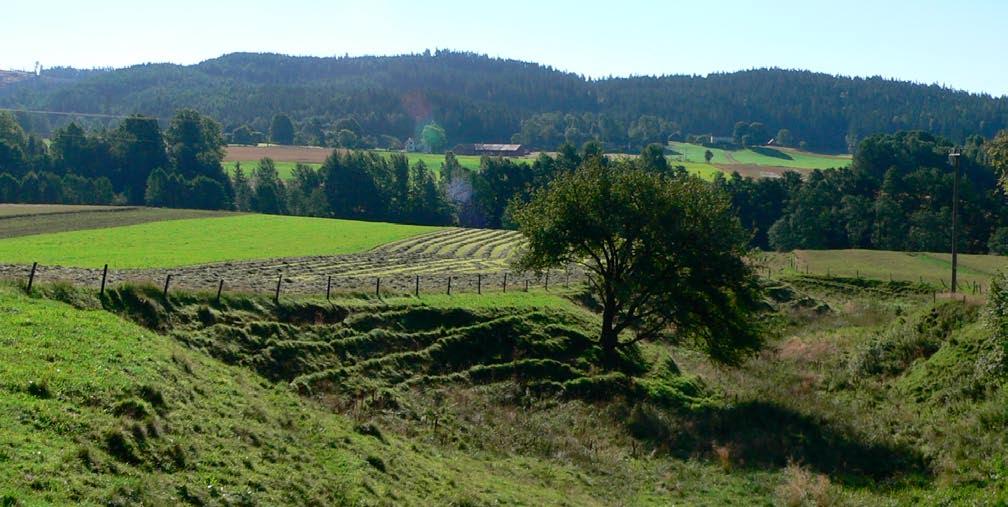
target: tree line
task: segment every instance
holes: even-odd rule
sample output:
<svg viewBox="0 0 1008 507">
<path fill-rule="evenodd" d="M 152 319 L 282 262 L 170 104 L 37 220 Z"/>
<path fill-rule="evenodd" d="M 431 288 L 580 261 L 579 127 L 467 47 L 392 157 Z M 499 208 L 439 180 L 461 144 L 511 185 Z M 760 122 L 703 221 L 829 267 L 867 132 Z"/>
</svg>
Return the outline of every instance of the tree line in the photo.
<svg viewBox="0 0 1008 507">
<path fill-rule="evenodd" d="M 139 111 L 166 119 L 182 108 L 194 108 L 223 122 L 223 133 L 240 143 L 273 139 L 302 144 L 355 148 L 395 147 L 433 121 L 443 126 L 449 147 L 457 143 L 513 141 L 548 150 L 566 141 L 578 146 L 589 140 L 600 142 L 608 150 L 637 151 L 650 143 L 696 135 L 734 136 L 736 123 L 763 124 L 766 133 L 751 133 L 750 142 L 758 144 L 785 128 L 793 145 L 828 151 L 853 151 L 861 140 L 872 134 L 912 130 L 927 130 L 961 143 L 971 133 L 989 137 L 1008 126 L 1008 97 L 997 97 L 880 78 L 853 78 L 803 71 L 764 69 L 696 76 L 675 76 L 590 79 L 537 64 L 441 50 L 433 53 L 382 57 L 324 58 L 242 53 L 230 54 L 195 65 L 145 64 L 118 70 L 79 72 L 62 69 L 0 88 L 0 107 L 121 114 Z M 60 117 L 26 115 L 21 121 L 28 131 L 47 135 L 62 123 Z M 273 121 L 278 112 L 284 112 L 292 123 Z"/>
<path fill-rule="evenodd" d="M 142 205 L 243 211 L 474 227 L 509 228 L 516 226 L 510 211 L 553 180 L 594 158 L 609 165 L 602 143 L 588 140 L 580 149 L 564 142 L 554 155 L 543 154 L 530 162 L 484 156 L 478 171 L 467 170 L 449 151 L 440 168 L 430 168 L 421 161 L 410 164 L 405 154 L 384 155 L 364 150 L 335 150 L 319 169 L 298 164 L 290 178 L 281 178 L 272 159 L 261 160 L 253 167 L 223 168 L 224 145 L 220 124 L 194 111 L 182 109 L 162 132 L 156 119 L 129 117 L 110 130 L 88 131 L 73 123 L 56 130 L 49 143 L 34 134 L 26 134 L 10 113 L 0 113 L 0 200 L 11 202 Z M 805 177 L 791 171 L 778 178 L 717 177 L 712 185 L 728 195 L 742 224 L 751 232 L 751 247 L 782 250 L 859 248 L 943 252 L 951 249 L 952 175 L 947 157 L 952 141 L 920 130 L 870 136 L 859 143 L 849 168 L 810 171 Z M 1008 135 L 1002 134 L 991 141 L 975 135 L 964 144 L 961 162 L 959 250 L 971 253 L 1008 253 L 1008 213 L 998 183 L 1008 156 Z M 669 162 L 660 144 L 649 144 L 630 162 L 636 168 L 664 174 L 682 174 L 686 170 Z M 752 132 L 755 126 L 741 123 L 737 130 Z"/>
<path fill-rule="evenodd" d="M 780 178 L 749 179 L 737 175 L 716 178 L 715 185 L 729 194 L 743 224 L 751 230 L 754 247 L 779 250 L 860 248 L 905 251 L 948 252 L 951 248 L 951 222 L 954 174 L 947 157 L 954 144 L 947 139 L 920 131 L 871 136 L 860 143 L 849 168 L 813 171 L 804 177 L 792 172 Z M 971 136 L 962 148 L 958 246 L 961 252 L 1008 254 L 1008 210 L 998 179 L 997 160 L 1005 160 L 996 150 L 1004 150 L 1006 135 L 1002 134 L 993 141 Z"/>
</svg>

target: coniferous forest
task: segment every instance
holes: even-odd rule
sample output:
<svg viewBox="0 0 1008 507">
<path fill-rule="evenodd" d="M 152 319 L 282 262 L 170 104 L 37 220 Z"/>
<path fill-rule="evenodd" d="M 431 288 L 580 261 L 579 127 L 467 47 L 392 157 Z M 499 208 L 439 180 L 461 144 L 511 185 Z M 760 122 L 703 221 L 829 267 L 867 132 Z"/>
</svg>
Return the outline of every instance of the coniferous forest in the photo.
<svg viewBox="0 0 1008 507">
<path fill-rule="evenodd" d="M 280 111 L 293 119 L 295 144 L 337 146 L 340 132 L 351 131 L 354 147 L 396 147 L 433 120 L 445 128 L 448 143 L 515 141 L 540 149 L 553 149 L 564 141 L 579 146 L 589 140 L 599 141 L 607 150 L 636 152 L 648 144 L 695 135 L 730 136 L 736 122 L 762 122 L 769 136 L 788 129 L 792 145 L 818 151 L 853 152 L 861 140 L 876 133 L 924 129 L 959 143 L 972 134 L 989 137 L 1008 126 L 1008 98 L 968 93 L 942 87 L 878 78 L 849 78 L 805 71 L 762 69 L 707 75 L 591 79 L 532 63 L 492 58 L 472 53 L 442 51 L 411 55 L 380 57 L 298 57 L 270 54 L 235 53 L 193 65 L 149 64 L 114 70 L 46 69 L 39 76 L 0 87 L 0 107 L 110 114 L 142 114 L 168 121 L 178 109 L 191 108 L 218 120 L 226 137 L 270 132 L 272 119 Z M 28 131 L 45 135 L 70 120 L 61 117 L 30 115 L 23 119 Z"/>
</svg>

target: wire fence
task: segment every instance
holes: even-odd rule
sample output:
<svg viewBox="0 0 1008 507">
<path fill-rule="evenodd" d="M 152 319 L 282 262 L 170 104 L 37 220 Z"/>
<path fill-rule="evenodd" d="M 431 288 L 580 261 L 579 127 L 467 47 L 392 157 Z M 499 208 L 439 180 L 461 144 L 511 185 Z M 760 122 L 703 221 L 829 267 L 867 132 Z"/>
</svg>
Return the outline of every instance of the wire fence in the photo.
<svg viewBox="0 0 1008 507">
<path fill-rule="evenodd" d="M 370 276 L 301 274 L 250 272 L 243 276 L 214 276 L 213 270 L 113 270 L 107 265 L 99 269 L 39 265 L 36 261 L 31 265 L 0 265 L 0 277 L 22 282 L 29 293 L 38 282 L 68 283 L 78 287 L 91 287 L 102 293 L 109 289 L 122 284 L 158 286 L 166 297 L 174 290 L 215 294 L 218 300 L 223 294 L 232 293 L 271 295 L 275 301 L 286 295 L 305 297 L 324 297 L 328 299 L 343 294 L 369 294 L 381 297 L 440 294 L 448 295 L 526 292 L 533 290 L 549 291 L 575 286 L 585 281 L 584 273 L 579 269 L 571 268 L 535 273 L 508 271 L 445 273 L 393 273 Z"/>
</svg>

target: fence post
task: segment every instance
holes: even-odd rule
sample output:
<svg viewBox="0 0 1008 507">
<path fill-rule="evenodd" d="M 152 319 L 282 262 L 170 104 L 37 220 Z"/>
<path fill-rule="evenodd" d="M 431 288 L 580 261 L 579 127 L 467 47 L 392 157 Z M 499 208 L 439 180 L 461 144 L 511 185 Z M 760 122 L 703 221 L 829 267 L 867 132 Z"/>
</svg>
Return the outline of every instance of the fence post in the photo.
<svg viewBox="0 0 1008 507">
<path fill-rule="evenodd" d="M 216 296 L 216 302 L 219 306 L 220 303 L 221 295 L 224 283 L 224 279 L 220 279 L 218 289 Z"/>
<path fill-rule="evenodd" d="M 528 292 L 529 284 L 529 282 L 527 278 L 525 278 L 524 283 L 525 287 L 523 291 Z"/>
<path fill-rule="evenodd" d="M 503 288 L 502 292 L 506 294 L 507 286 L 507 279 L 508 273 L 505 271 L 503 275 L 503 284 L 502 288 Z"/>
<path fill-rule="evenodd" d="M 380 277 L 376 277 L 375 290 L 375 295 L 380 298 Z"/>
<path fill-rule="evenodd" d="M 163 298 L 167 299 L 168 295 L 169 286 L 172 275 L 170 273 L 166 275 L 166 277 L 165 282 L 163 290 Z"/>
<path fill-rule="evenodd" d="M 280 273 L 278 277 L 278 279 L 275 291 L 274 302 L 278 304 L 279 303 L 279 299 L 281 287 L 282 279 L 282 273 Z"/>
<path fill-rule="evenodd" d="M 545 274 L 545 278 L 544 285 L 545 290 L 548 291 L 549 289 L 549 270 L 547 270 Z"/>
<path fill-rule="evenodd" d="M 481 294 L 481 273 L 478 273 L 477 276 L 477 293 L 478 295 Z"/>
<path fill-rule="evenodd" d="M 415 275 L 415 297 L 419 297 L 420 277 L 419 275 Z"/>
<path fill-rule="evenodd" d="M 26 291 L 29 295 L 32 289 L 34 277 L 36 273 L 37 266 L 37 262 L 33 262 L 33 263 L 29 277 Z"/>
<path fill-rule="evenodd" d="M 100 295 L 103 295 L 106 286 L 106 282 L 108 269 L 108 264 L 105 264 L 103 270 L 103 271 L 100 288 Z"/>
<path fill-rule="evenodd" d="M 329 275 L 327 276 L 326 297 L 327 301 L 329 301 L 330 300 L 331 288 L 332 277 L 333 276 Z"/>
<path fill-rule="evenodd" d="M 451 295 L 451 288 L 452 278 L 449 274 L 447 281 L 447 295 Z"/>
<path fill-rule="evenodd" d="M 565 288 L 569 288 L 569 284 L 570 276 L 569 266 L 568 266 L 566 267 L 565 268 Z"/>
</svg>

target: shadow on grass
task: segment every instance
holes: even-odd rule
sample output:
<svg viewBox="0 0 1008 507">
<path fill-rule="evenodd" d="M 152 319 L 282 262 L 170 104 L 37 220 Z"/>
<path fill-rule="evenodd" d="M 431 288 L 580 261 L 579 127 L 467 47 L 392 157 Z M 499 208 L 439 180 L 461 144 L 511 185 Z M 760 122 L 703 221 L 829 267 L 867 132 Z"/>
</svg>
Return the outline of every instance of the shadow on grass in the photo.
<svg viewBox="0 0 1008 507">
<path fill-rule="evenodd" d="M 755 147 L 750 147 L 750 150 L 761 155 L 769 157 L 787 160 L 793 160 L 793 157 L 786 153 L 776 149 L 765 147 L 753 146 Z"/>
<path fill-rule="evenodd" d="M 682 458 L 700 456 L 717 458 L 726 466 L 748 468 L 782 468 L 792 461 L 829 476 L 833 481 L 852 486 L 868 486 L 881 482 L 900 484 L 918 483 L 930 477 L 931 471 L 924 457 L 916 450 L 882 442 L 870 442 L 858 437 L 852 430 L 767 402 L 746 402 L 726 407 L 708 408 L 679 414 L 661 424 L 653 414 L 631 417 L 630 430 L 639 438 L 646 438 L 667 447 L 669 452 Z"/>
</svg>

